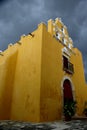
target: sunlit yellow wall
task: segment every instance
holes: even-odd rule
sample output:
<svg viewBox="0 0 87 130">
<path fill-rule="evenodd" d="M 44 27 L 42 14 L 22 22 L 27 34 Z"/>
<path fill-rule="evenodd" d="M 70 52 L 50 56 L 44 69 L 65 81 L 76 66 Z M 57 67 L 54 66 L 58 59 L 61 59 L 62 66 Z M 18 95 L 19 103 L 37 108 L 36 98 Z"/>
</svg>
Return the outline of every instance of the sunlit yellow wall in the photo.
<svg viewBox="0 0 87 130">
<path fill-rule="evenodd" d="M 12 93 L 14 80 L 14 76 L 16 64 L 17 50 L 18 49 L 14 47 L 14 48 L 12 47 L 10 48 L 8 48 L 3 54 L 3 56 L 0 56 L 0 119 L 10 119 L 11 102 L 12 97 Z"/>
<path fill-rule="evenodd" d="M 57 42 L 46 30 L 46 28 L 44 24 L 43 26 L 44 30 L 43 34 L 42 51 L 42 64 L 41 69 L 42 67 L 41 76 L 41 96 L 40 101 L 41 105 L 40 110 L 40 115 L 41 115 L 40 117 L 41 121 L 47 121 L 59 119 L 61 118 L 61 113 L 62 115 L 61 108 L 61 102 L 62 104 L 61 95 L 61 81 L 63 73 L 62 72 L 62 54 L 61 49 L 62 45 Z"/>
<path fill-rule="evenodd" d="M 0 54 L 0 119 L 6 119 L 19 120 L 36 122 L 43 121 L 52 121 L 62 119 L 63 113 L 63 85 L 64 79 L 70 79 L 74 98 L 77 102 L 78 107 L 77 108 L 77 113 L 78 115 L 82 115 L 83 110 L 85 101 L 87 101 L 87 86 L 85 82 L 84 71 L 83 62 L 81 53 L 78 49 L 73 47 L 73 45 L 72 41 L 69 37 L 69 35 L 66 26 L 62 23 L 60 19 L 56 19 L 55 21 L 51 20 L 48 21 L 48 26 L 47 26 L 43 23 L 39 24 L 38 27 L 31 35 L 23 36 L 21 38 L 17 43 L 13 45 L 9 45 L 8 49 Z M 74 66 L 74 72 L 73 74 L 69 74 L 64 71 L 63 70 L 63 60 L 62 56 L 65 55 L 63 51 L 64 47 L 68 48 L 69 44 L 71 46 L 70 50 L 71 54 L 69 58 L 69 60 Z M 56 33 L 60 33 L 60 39 L 59 41 L 56 37 Z M 63 37 L 66 41 L 64 45 L 63 43 Z M 60 30 L 65 29 L 62 31 Z"/>
<path fill-rule="evenodd" d="M 62 44 L 61 41 L 56 40 L 54 36 L 55 35 L 53 31 L 54 31 L 54 25 L 55 25 L 52 20 L 49 20 L 48 23 L 48 33 L 44 24 L 44 28 L 43 38 L 42 49 L 42 61 L 41 85 L 41 106 L 40 110 L 41 114 L 41 121 L 52 121 L 58 119 L 62 119 L 63 111 L 63 88 L 62 83 L 64 78 L 66 77 L 70 79 L 70 81 L 72 81 L 73 96 L 74 98 L 77 102 L 77 113 L 79 116 L 83 115 L 83 112 L 85 101 L 87 101 L 87 96 L 86 98 L 87 92 L 87 88 L 85 82 L 84 72 L 83 63 L 81 52 L 77 49 L 76 48 L 72 48 L 72 52 L 70 58 L 69 57 L 70 62 L 74 65 L 74 74 L 69 74 L 63 71 L 63 62 L 62 57 L 63 55 L 62 50 L 65 45 Z M 66 29 L 65 32 L 65 36 L 68 40 L 68 33 Z M 58 23 L 61 29 L 61 25 L 60 25 L 57 20 L 56 23 Z"/>
<path fill-rule="evenodd" d="M 20 48 L 18 52 L 17 63 L 16 68 L 15 79 L 13 93 L 12 104 L 11 119 L 20 120 L 29 121 L 33 121 L 37 122 L 40 121 L 40 95 L 41 77 L 41 60 L 42 42 L 42 26 L 38 27 L 38 31 L 33 32 L 34 37 L 33 37 L 29 35 L 21 38 L 20 43 L 21 43 Z"/>
</svg>

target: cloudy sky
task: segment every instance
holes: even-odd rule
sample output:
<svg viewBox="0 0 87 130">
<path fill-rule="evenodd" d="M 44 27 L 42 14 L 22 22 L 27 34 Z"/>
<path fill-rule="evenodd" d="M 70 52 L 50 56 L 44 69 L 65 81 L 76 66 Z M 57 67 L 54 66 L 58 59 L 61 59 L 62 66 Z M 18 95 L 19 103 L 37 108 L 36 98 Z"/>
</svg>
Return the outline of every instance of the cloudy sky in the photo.
<svg viewBox="0 0 87 130">
<path fill-rule="evenodd" d="M 8 44 L 10 43 L 14 43 L 19 40 L 21 35 L 23 34 L 27 34 L 30 32 L 31 32 L 36 29 L 38 24 L 43 21 L 43 22 L 47 22 L 50 19 L 54 19 L 57 17 L 63 18 L 62 19 L 63 23 L 68 27 L 68 30 L 70 35 L 73 40 L 74 44 L 74 46 L 79 48 L 82 51 L 84 64 L 85 70 L 86 80 L 87 78 L 87 0 L 0 0 L 0 50 L 2 50 L 6 49 Z"/>
</svg>

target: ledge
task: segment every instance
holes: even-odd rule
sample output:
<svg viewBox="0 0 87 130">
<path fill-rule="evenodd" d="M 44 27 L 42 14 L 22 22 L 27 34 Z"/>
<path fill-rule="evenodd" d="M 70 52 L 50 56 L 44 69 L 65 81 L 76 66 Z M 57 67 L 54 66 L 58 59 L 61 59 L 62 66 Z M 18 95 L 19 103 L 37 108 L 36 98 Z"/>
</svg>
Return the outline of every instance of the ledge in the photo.
<svg viewBox="0 0 87 130">
<path fill-rule="evenodd" d="M 75 116 L 71 118 L 73 119 L 71 120 L 87 120 L 87 117 L 85 116 Z"/>
</svg>

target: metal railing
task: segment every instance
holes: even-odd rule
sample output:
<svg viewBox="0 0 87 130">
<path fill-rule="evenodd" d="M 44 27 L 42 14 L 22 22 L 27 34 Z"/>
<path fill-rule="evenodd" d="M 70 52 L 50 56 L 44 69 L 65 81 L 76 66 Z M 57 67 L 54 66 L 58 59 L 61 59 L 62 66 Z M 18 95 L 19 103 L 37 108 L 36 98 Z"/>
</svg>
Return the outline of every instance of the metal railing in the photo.
<svg viewBox="0 0 87 130">
<path fill-rule="evenodd" d="M 66 67 L 67 66 L 63 66 L 64 71 L 66 71 L 68 73 L 73 74 L 74 72 L 74 68 L 73 64 L 68 61 L 68 66 Z"/>
</svg>

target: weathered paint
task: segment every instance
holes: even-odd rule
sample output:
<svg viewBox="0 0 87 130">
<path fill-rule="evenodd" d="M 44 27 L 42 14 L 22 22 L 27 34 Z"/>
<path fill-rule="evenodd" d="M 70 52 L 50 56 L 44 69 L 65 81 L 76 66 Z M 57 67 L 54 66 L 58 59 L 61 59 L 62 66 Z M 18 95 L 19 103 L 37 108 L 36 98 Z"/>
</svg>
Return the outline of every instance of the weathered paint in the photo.
<svg viewBox="0 0 87 130">
<path fill-rule="evenodd" d="M 19 41 L 13 45 L 9 45 L 7 50 L 1 53 L 4 55 L 0 55 L 0 119 L 6 119 L 19 120 L 36 122 L 45 121 L 51 121 L 58 120 L 62 119 L 63 111 L 63 83 L 65 79 L 69 79 L 71 83 L 74 98 L 77 102 L 78 107 L 77 109 L 77 113 L 78 115 L 82 115 L 83 110 L 85 101 L 87 101 L 87 86 L 85 82 L 84 70 L 82 57 L 81 53 L 78 49 L 73 47 L 71 50 L 71 56 L 69 56 L 70 63 L 71 62 L 74 66 L 74 72 L 75 73 L 71 74 L 66 73 L 63 69 L 63 60 L 62 56 L 67 54 L 63 54 L 63 48 L 66 46 L 68 47 L 69 39 L 69 37 L 67 29 L 59 19 L 54 20 L 56 21 L 50 20 L 48 22 L 48 26 L 47 26 L 43 23 L 39 24 L 37 29 L 33 32 L 32 33 L 33 35 L 22 36 L 20 40 L 21 41 Z M 61 29 L 63 28 L 64 26 L 64 32 L 63 36 L 65 37 L 67 41 L 66 45 L 62 43 L 62 39 L 58 40 L 55 37 L 55 29 L 58 28 L 61 35 L 62 35 Z M 73 46 L 71 41 L 71 43 L 69 43 Z"/>
</svg>

